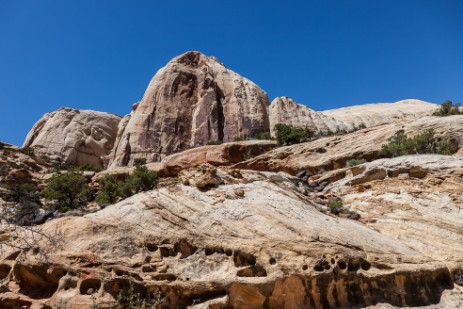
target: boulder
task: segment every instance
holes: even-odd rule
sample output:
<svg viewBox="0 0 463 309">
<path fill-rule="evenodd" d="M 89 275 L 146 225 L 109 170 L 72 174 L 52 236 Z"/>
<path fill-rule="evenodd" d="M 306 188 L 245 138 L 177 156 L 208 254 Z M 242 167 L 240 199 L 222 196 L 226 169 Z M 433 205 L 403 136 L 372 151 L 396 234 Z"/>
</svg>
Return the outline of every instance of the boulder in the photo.
<svg viewBox="0 0 463 309">
<path fill-rule="evenodd" d="M 36 123 L 28 134 L 22 148 L 30 147 L 34 149 L 35 154 L 39 157 L 43 155 L 63 158 L 64 161 L 76 164 L 88 164 L 102 168 L 106 166 L 106 157 L 111 151 L 115 142 L 119 124 L 121 117 L 113 114 L 87 110 L 77 110 L 69 108 L 60 108 L 59 110 L 46 114 Z"/>
</svg>

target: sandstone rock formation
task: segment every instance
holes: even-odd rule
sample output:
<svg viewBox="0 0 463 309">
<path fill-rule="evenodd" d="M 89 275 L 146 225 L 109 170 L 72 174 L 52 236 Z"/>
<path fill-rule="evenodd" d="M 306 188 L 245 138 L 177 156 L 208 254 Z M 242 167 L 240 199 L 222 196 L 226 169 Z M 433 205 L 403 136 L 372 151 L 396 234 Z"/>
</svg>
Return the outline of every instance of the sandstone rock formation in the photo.
<svg viewBox="0 0 463 309">
<path fill-rule="evenodd" d="M 286 171 L 294 174 L 301 170 L 306 170 L 313 174 L 321 170 L 331 170 L 340 168 L 345 166 L 347 159 L 365 159 L 369 161 L 379 158 L 382 145 L 387 143 L 387 141 L 397 130 L 404 129 L 408 136 L 413 136 L 429 128 L 433 128 L 437 136 L 450 136 L 452 153 L 459 152 L 463 144 L 463 116 L 456 115 L 447 117 L 425 117 L 411 122 L 395 123 L 379 125 L 343 135 L 322 138 L 309 143 L 305 143 L 278 148 L 247 161 L 236 164 L 236 168 L 244 168 L 271 171 Z"/>
<path fill-rule="evenodd" d="M 84 217 L 65 217 L 45 223 L 43 231 L 60 237 L 59 245 L 44 247 L 20 254 L 13 249 L 6 252 L 0 264 L 0 275 L 3 282 L 0 306 L 43 305 L 47 308 L 65 305 L 69 308 L 85 308 L 92 304 L 91 294 L 95 293 L 99 304 L 112 307 L 120 291 L 127 291 L 131 285 L 144 296 L 160 290 L 165 297 L 166 308 L 302 308 L 328 308 L 345 307 L 356 308 L 383 303 L 399 306 L 419 306 L 439 303 L 443 292 L 456 286 L 455 277 L 463 268 L 461 241 L 462 230 L 460 210 L 463 202 L 457 188 L 462 187 L 461 159 L 439 156 L 417 157 L 371 162 L 364 170 L 382 168 L 399 173 L 384 183 L 376 180 L 350 187 L 341 184 L 354 176 L 348 176 L 327 186 L 326 195 L 344 193 L 345 206 L 361 212 L 363 221 L 355 221 L 323 213 L 317 200 L 305 195 L 306 185 L 298 178 L 282 173 L 242 171 L 239 177 L 218 168 L 216 175 L 225 183 L 206 191 L 187 185 L 179 184 L 140 194 Z M 409 177 L 412 166 L 429 170 L 424 178 Z M 48 248 L 48 263 L 41 260 L 39 252 Z M 240 189 L 244 194 L 235 194 Z"/>
<path fill-rule="evenodd" d="M 321 132 L 343 130 L 350 131 L 362 126 L 369 127 L 389 123 L 397 123 L 416 120 L 426 116 L 430 116 L 438 107 L 437 105 L 419 100 L 404 100 L 393 103 L 384 103 L 368 104 L 346 107 L 337 109 L 318 112 L 298 103 L 287 97 L 280 97 L 273 100 L 269 110 L 270 118 L 270 124 L 272 131 L 276 123 L 282 123 L 296 127 L 305 127 L 315 132 L 322 131 Z"/>
<path fill-rule="evenodd" d="M 334 132 L 339 129 L 347 129 L 344 122 L 336 120 L 335 118 L 324 115 L 322 112 L 318 112 L 311 109 L 304 105 L 297 103 L 293 100 L 287 97 L 278 97 L 273 100 L 269 108 L 270 126 L 273 134 L 273 132 L 275 125 L 281 123 L 296 127 L 300 127 L 307 128 L 313 132 L 326 131 L 332 131 Z"/>
<path fill-rule="evenodd" d="M 252 136 L 259 132 L 269 132 L 268 109 L 269 102 L 266 93 L 250 81 L 227 69 L 213 57 L 208 57 L 198 52 L 188 52 L 173 59 L 163 68 L 158 71 L 151 81 L 140 103 L 133 111 L 117 141 L 113 153 L 110 158 L 112 167 L 132 164 L 135 158 L 146 158 L 148 162 L 159 161 L 167 155 L 185 150 L 191 147 L 205 145 L 209 141 L 218 140 L 229 142 L 238 137 Z"/>
<path fill-rule="evenodd" d="M 219 145 L 211 145 L 198 147 L 176 154 L 170 155 L 162 160 L 162 169 L 163 175 L 172 176 L 177 175 L 179 171 L 205 163 L 208 163 L 217 166 L 226 166 L 243 161 L 247 160 L 273 149 L 277 146 L 276 141 L 271 141 L 249 140 L 251 141 L 232 142 Z"/>
<path fill-rule="evenodd" d="M 69 108 L 61 108 L 54 112 L 45 114 L 33 127 L 29 133 L 23 145 L 23 148 L 32 147 L 38 156 L 43 155 L 60 157 L 65 161 L 77 164 L 89 164 L 99 167 L 106 167 L 105 157 L 111 152 L 116 138 L 118 125 L 121 119 L 119 116 L 107 113 L 85 110 L 77 110 Z"/>
</svg>

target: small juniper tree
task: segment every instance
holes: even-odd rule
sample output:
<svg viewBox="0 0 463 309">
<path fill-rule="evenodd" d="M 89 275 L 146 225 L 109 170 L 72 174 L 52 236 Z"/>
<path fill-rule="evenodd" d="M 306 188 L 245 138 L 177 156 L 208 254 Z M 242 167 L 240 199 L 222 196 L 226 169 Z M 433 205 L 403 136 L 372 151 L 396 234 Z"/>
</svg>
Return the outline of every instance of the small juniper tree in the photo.
<svg viewBox="0 0 463 309">
<path fill-rule="evenodd" d="M 55 200 L 57 203 L 54 208 L 58 210 L 65 211 L 72 209 L 76 209 L 88 201 L 91 195 L 91 190 L 87 183 L 86 179 L 81 172 L 73 171 L 69 171 L 65 173 L 57 173 L 49 179 L 47 187 L 43 192 L 44 198 L 51 200 Z"/>
<path fill-rule="evenodd" d="M 463 110 L 462 112 L 460 103 L 453 104 L 452 101 L 448 100 L 441 104 L 440 108 L 433 113 L 433 116 L 442 116 L 459 115 L 463 114 Z"/>
</svg>

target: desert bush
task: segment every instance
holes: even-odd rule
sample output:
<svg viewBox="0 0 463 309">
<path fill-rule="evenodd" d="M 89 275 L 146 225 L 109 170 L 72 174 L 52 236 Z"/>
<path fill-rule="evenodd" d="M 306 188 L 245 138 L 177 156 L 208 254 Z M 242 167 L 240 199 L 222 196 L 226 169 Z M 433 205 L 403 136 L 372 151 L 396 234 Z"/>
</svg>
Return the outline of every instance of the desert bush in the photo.
<svg viewBox="0 0 463 309">
<path fill-rule="evenodd" d="M 6 145 L 5 143 L 1 142 L 0 143 L 0 150 L 4 149 Z"/>
<path fill-rule="evenodd" d="M 40 157 L 43 161 L 47 163 L 51 163 L 52 161 L 50 157 L 46 155 L 41 155 Z"/>
<path fill-rule="evenodd" d="M 26 148 L 19 148 L 18 150 L 19 152 L 27 155 L 34 158 L 35 154 L 33 149 L 29 147 L 24 147 Z"/>
<path fill-rule="evenodd" d="M 39 213 L 41 205 L 40 198 L 39 194 L 36 187 L 30 183 L 24 183 L 18 182 L 9 195 L 5 197 L 6 201 L 12 202 L 16 205 L 8 210 L 10 211 L 4 213 L 4 218 L 10 223 L 22 226 L 31 226 Z"/>
<path fill-rule="evenodd" d="M 364 159 L 351 159 L 346 162 L 346 167 L 351 167 L 361 164 L 365 163 L 367 161 Z"/>
<path fill-rule="evenodd" d="M 148 295 L 148 297 L 144 297 L 139 293 L 136 292 L 134 287 L 135 286 L 131 285 L 128 291 L 122 291 L 118 294 L 117 299 L 118 304 L 124 308 L 129 309 L 156 309 L 160 307 L 160 305 L 164 303 L 165 299 L 164 295 L 158 290 L 154 291 L 153 295 Z"/>
<path fill-rule="evenodd" d="M 117 182 L 115 178 L 111 175 L 104 176 L 99 181 L 100 185 L 100 189 L 97 194 L 96 201 L 98 204 L 115 203 L 118 197 L 126 198 L 140 192 L 150 190 L 157 186 L 159 179 L 156 173 L 149 170 L 145 165 L 136 165 L 135 168 L 134 173 L 129 176 L 124 182 Z"/>
<path fill-rule="evenodd" d="M 224 142 L 223 141 L 219 140 L 210 140 L 212 141 L 208 141 L 207 145 L 220 145 Z"/>
<path fill-rule="evenodd" d="M 331 198 L 327 203 L 327 205 L 331 213 L 338 215 L 342 213 L 344 211 L 342 199 L 338 198 Z"/>
<path fill-rule="evenodd" d="M 158 177 L 156 173 L 148 170 L 147 166 L 136 166 L 134 172 L 127 181 L 130 182 L 133 190 L 136 193 L 143 191 L 147 191 L 153 189 L 157 185 L 158 181 Z"/>
<path fill-rule="evenodd" d="M 242 141 L 246 141 L 248 139 L 244 136 L 239 136 L 235 137 L 233 141 L 236 142 Z"/>
<path fill-rule="evenodd" d="M 258 132 L 260 133 L 256 133 L 253 137 L 254 139 L 263 140 L 269 140 L 274 139 L 271 136 L 270 132 Z"/>
<path fill-rule="evenodd" d="M 440 108 L 433 113 L 433 116 L 443 116 L 458 115 L 463 114 L 460 103 L 453 104 L 452 101 L 448 100 L 441 104 Z"/>
<path fill-rule="evenodd" d="M 394 157 L 412 154 L 442 154 L 447 155 L 451 154 L 450 149 L 450 141 L 448 137 L 439 138 L 435 138 L 433 129 L 428 129 L 412 138 L 410 138 L 405 134 L 404 130 L 397 131 L 392 137 L 388 139 L 388 144 L 383 145 L 381 151 L 381 155 L 388 157 Z"/>
<path fill-rule="evenodd" d="M 275 127 L 277 143 L 280 145 L 289 145 L 304 142 L 312 135 L 310 131 L 306 128 L 296 128 L 283 124 L 276 124 Z"/>
<path fill-rule="evenodd" d="M 98 172 L 102 171 L 102 169 L 93 165 L 87 163 L 85 164 L 77 164 L 69 162 L 63 161 L 62 158 L 56 157 L 58 158 L 51 159 L 50 157 L 50 162 L 48 162 L 44 159 L 47 163 L 51 163 L 56 170 L 59 171 L 91 171 Z"/>
<path fill-rule="evenodd" d="M 52 208 L 61 211 L 65 211 L 78 208 L 90 199 L 92 193 L 90 188 L 87 183 L 86 179 L 81 172 L 75 171 L 69 171 L 65 173 L 58 172 L 48 180 L 47 188 L 43 192 L 43 196 L 47 199 L 56 201 L 57 204 L 53 205 Z"/>
<path fill-rule="evenodd" d="M 120 186 L 116 179 L 115 179 L 113 175 L 106 175 L 98 180 L 100 187 L 97 195 L 95 200 L 99 205 L 106 204 L 111 204 L 115 203 L 117 199 L 120 195 Z"/>
<path fill-rule="evenodd" d="M 134 166 L 136 166 L 145 165 L 147 161 L 146 162 L 146 158 L 135 158 L 134 161 Z"/>
</svg>

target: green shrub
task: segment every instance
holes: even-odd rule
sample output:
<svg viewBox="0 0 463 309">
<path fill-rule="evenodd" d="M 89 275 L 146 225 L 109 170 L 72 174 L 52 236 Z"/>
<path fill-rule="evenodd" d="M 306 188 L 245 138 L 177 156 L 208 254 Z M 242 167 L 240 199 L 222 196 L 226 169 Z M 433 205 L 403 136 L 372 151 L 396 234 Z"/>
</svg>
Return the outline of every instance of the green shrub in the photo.
<svg viewBox="0 0 463 309">
<path fill-rule="evenodd" d="M 341 199 L 339 198 L 331 198 L 327 203 L 327 205 L 331 213 L 338 215 L 344 212 L 343 203 Z"/>
<path fill-rule="evenodd" d="M 289 145 L 304 142 L 310 137 L 311 137 L 311 133 L 308 129 L 304 128 L 296 128 L 283 124 L 276 124 L 275 127 L 277 143 L 280 145 Z"/>
<path fill-rule="evenodd" d="M 100 172 L 102 169 L 93 165 L 87 163 L 85 164 L 77 164 L 63 161 L 62 158 L 58 157 L 54 159 L 50 159 L 50 163 L 52 163 L 54 168 L 59 171 L 89 171 Z"/>
<path fill-rule="evenodd" d="M 99 191 L 96 198 L 96 201 L 99 205 L 108 203 L 111 204 L 115 203 L 117 199 L 120 195 L 119 190 L 119 184 L 116 180 L 113 175 L 106 175 L 98 180 L 100 187 Z"/>
<path fill-rule="evenodd" d="M 212 141 L 208 141 L 207 145 L 220 145 L 224 142 L 223 141 L 219 140 L 210 140 Z"/>
<path fill-rule="evenodd" d="M 460 103 L 453 104 L 452 101 L 448 100 L 441 104 L 440 108 L 433 113 L 433 116 L 443 116 L 458 115 L 463 114 L 463 111 L 461 110 Z"/>
<path fill-rule="evenodd" d="M 46 155 L 43 155 L 39 157 L 43 160 L 43 161 L 47 163 L 51 163 L 51 161 L 52 161 L 50 157 Z"/>
<path fill-rule="evenodd" d="M 29 147 L 24 147 L 26 148 L 19 148 L 18 150 L 19 152 L 27 155 L 34 158 L 35 154 L 33 149 Z"/>
<path fill-rule="evenodd" d="M 39 212 L 41 206 L 40 197 L 37 191 L 37 187 L 30 183 L 18 182 L 8 195 L 3 198 L 7 201 L 15 202 L 15 205 L 11 212 L 4 219 L 7 221 L 14 224 L 24 226 L 28 226 L 32 225 L 35 219 Z"/>
<path fill-rule="evenodd" d="M 440 154 L 449 155 L 451 154 L 450 147 L 450 141 L 448 137 L 446 137 L 439 139 L 435 138 L 433 129 L 426 129 L 425 131 L 410 139 L 404 132 L 404 130 L 397 131 L 392 137 L 388 139 L 388 144 L 383 145 L 381 151 L 381 155 L 388 157 L 394 157 L 412 154 Z"/>
<path fill-rule="evenodd" d="M 247 140 L 245 136 L 239 136 L 234 138 L 234 142 L 245 141 Z"/>
<path fill-rule="evenodd" d="M 129 309 L 155 309 L 160 307 L 160 305 L 164 303 L 165 299 L 164 295 L 162 294 L 160 290 L 156 290 L 152 295 L 147 295 L 150 297 L 143 297 L 140 293 L 136 292 L 134 287 L 135 286 L 131 285 L 128 291 L 122 291 L 118 294 L 117 299 L 118 304 L 124 308 Z"/>
<path fill-rule="evenodd" d="M 47 188 L 43 192 L 45 199 L 54 200 L 58 203 L 54 208 L 61 211 L 65 211 L 78 208 L 90 199 L 92 193 L 90 188 L 87 183 L 86 179 L 81 172 L 74 171 L 70 171 L 65 173 L 57 173 L 48 180 Z"/>
<path fill-rule="evenodd" d="M 262 140 L 271 140 L 272 138 L 270 132 L 258 132 L 260 133 L 256 133 L 253 138 L 255 139 Z"/>
<path fill-rule="evenodd" d="M 366 162 L 366 160 L 362 159 L 351 159 L 346 162 L 346 167 L 352 167 L 357 165 L 362 164 Z"/>
<path fill-rule="evenodd" d="M 135 158 L 134 161 L 134 166 L 138 166 L 145 165 L 147 161 L 146 162 L 146 158 Z"/>
<path fill-rule="evenodd" d="M 156 173 L 148 170 L 147 166 L 136 166 L 134 172 L 127 181 L 130 182 L 133 190 L 136 193 L 143 191 L 147 191 L 153 189 L 157 185 L 158 181 L 158 177 Z"/>
</svg>

